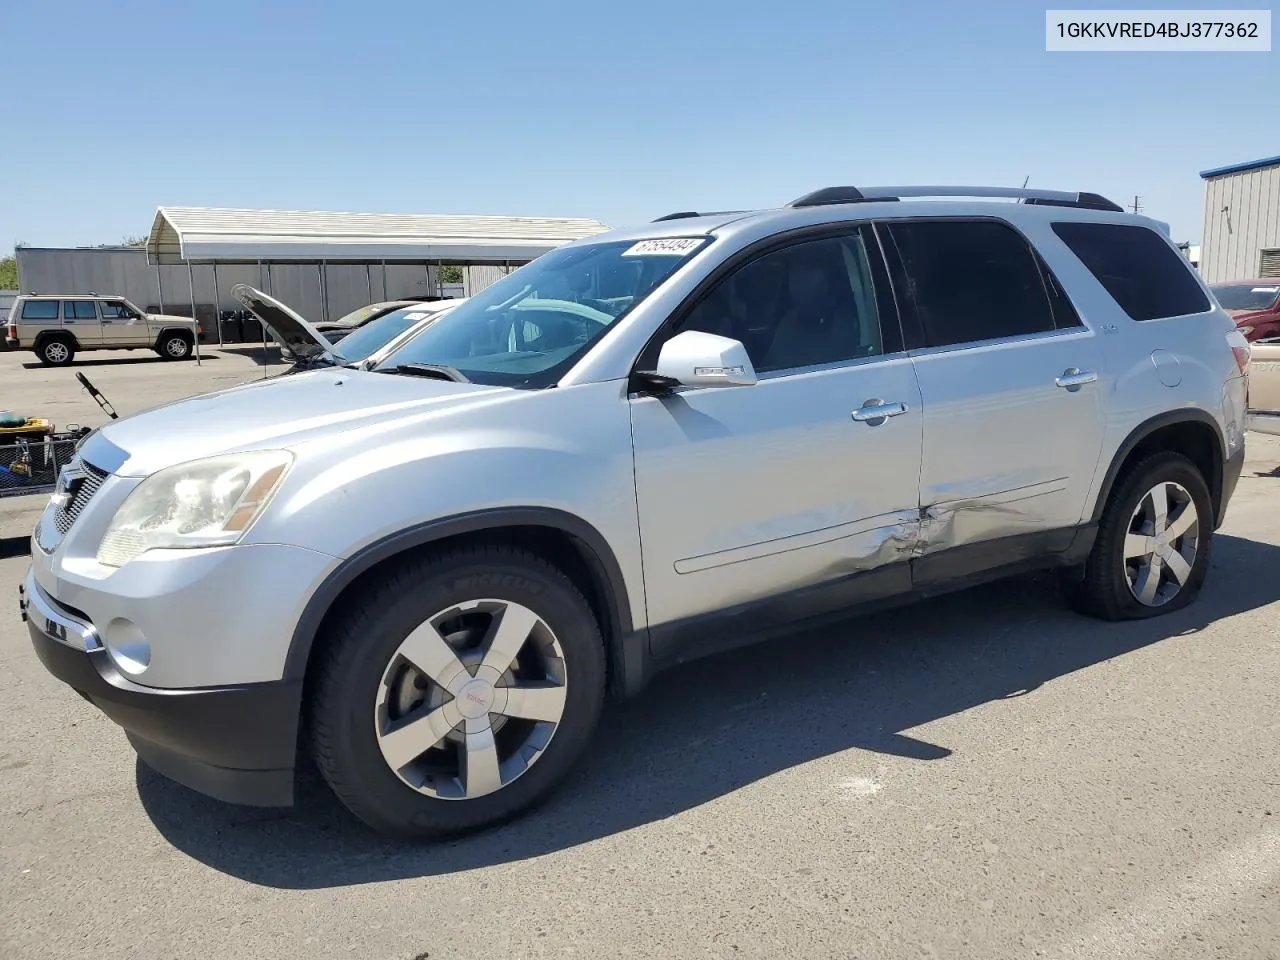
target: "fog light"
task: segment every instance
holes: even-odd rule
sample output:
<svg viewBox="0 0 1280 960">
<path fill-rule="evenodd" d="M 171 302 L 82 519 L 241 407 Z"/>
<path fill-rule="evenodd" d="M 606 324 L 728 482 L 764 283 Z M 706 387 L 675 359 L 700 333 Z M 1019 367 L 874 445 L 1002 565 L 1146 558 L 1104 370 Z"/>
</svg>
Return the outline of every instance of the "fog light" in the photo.
<svg viewBox="0 0 1280 960">
<path fill-rule="evenodd" d="M 148 668 L 151 655 L 151 649 L 142 632 L 133 622 L 123 618 L 116 618 L 108 624 L 105 633 L 105 643 L 108 654 L 113 662 L 123 673 L 133 676 L 139 676 Z"/>
</svg>

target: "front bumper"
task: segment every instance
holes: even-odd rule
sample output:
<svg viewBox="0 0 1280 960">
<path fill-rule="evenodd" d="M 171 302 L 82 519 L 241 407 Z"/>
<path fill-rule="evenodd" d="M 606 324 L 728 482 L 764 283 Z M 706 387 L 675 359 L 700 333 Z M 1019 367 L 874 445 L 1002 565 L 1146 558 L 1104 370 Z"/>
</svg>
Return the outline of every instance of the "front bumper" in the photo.
<svg viewBox="0 0 1280 960">
<path fill-rule="evenodd" d="M 73 688 L 124 729 L 138 756 L 156 771 L 192 789 L 223 801 L 260 806 L 287 806 L 292 803 L 302 682 L 280 681 L 199 689 L 163 689 L 140 686 L 123 675 L 108 655 L 94 624 L 50 598 L 29 574 L 20 591 L 20 602 L 37 656 L 52 675 Z"/>
</svg>

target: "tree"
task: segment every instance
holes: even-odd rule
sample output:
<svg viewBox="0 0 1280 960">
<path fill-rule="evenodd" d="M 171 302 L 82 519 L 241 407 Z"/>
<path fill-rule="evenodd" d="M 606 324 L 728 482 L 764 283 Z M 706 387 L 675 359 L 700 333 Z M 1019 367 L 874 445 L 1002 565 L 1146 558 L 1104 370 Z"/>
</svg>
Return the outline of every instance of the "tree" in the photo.
<svg viewBox="0 0 1280 960">
<path fill-rule="evenodd" d="M 18 289 L 17 267 L 15 257 L 9 256 L 0 259 L 0 289 L 9 290 L 14 290 Z"/>
<path fill-rule="evenodd" d="M 442 283 L 454 284 L 463 282 L 463 273 L 461 267 L 454 265 L 446 265 L 440 267 L 439 274 L 441 284 Z"/>
</svg>

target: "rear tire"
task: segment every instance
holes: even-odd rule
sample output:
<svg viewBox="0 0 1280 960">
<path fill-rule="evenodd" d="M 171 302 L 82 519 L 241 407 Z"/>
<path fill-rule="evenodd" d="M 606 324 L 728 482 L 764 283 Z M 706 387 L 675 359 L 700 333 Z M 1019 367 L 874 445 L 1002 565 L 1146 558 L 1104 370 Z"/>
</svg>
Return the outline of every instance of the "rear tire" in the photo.
<svg viewBox="0 0 1280 960">
<path fill-rule="evenodd" d="M 605 685 L 605 660 L 600 628 L 582 594 L 562 572 L 535 555 L 502 544 L 454 548 L 408 561 L 347 601 L 324 633 L 308 708 L 309 745 L 317 767 L 338 798 L 360 819 L 382 833 L 411 839 L 470 832 L 508 820 L 544 799 L 566 776 L 592 736 L 602 707 Z"/>
<path fill-rule="evenodd" d="M 64 336 L 53 336 L 43 340 L 37 350 L 37 354 L 42 363 L 47 366 L 67 366 L 73 362 L 76 350 L 74 342 Z"/>
<path fill-rule="evenodd" d="M 1214 522 L 1212 502 L 1207 483 L 1194 463 L 1181 454 L 1167 452 L 1153 455 L 1134 465 L 1120 477 L 1103 512 L 1097 536 L 1080 580 L 1063 582 L 1069 602 L 1078 612 L 1112 621 L 1150 618 L 1180 609 L 1197 599 L 1208 571 Z"/>
<path fill-rule="evenodd" d="M 192 346 L 190 339 L 180 334 L 165 334 L 158 343 L 156 349 L 162 358 L 169 360 L 183 360 L 191 358 Z"/>
</svg>

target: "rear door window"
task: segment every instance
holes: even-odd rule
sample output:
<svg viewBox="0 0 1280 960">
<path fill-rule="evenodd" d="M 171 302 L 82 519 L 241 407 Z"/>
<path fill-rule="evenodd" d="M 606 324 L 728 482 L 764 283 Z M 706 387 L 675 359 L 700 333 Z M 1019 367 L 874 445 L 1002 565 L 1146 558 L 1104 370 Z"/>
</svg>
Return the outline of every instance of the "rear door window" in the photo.
<svg viewBox="0 0 1280 960">
<path fill-rule="evenodd" d="M 76 301 L 63 301 L 63 319 L 88 320 L 98 320 L 95 301 L 78 300 Z"/>
<path fill-rule="evenodd" d="M 1007 224 L 991 220 L 885 221 L 881 225 L 896 251 L 900 269 L 899 285 L 914 314 L 926 347 L 940 347 L 1054 331 L 1055 313 L 1047 281 L 1037 257 L 1024 237 Z"/>
<path fill-rule="evenodd" d="M 23 320 L 57 320 L 59 316 L 59 305 L 57 301 L 28 300 L 24 302 L 21 315 Z"/>
<path fill-rule="evenodd" d="M 1144 321 L 1202 313 L 1210 310 L 1210 303 L 1191 271 L 1189 263 L 1152 229 L 1138 225 L 1071 221 L 1054 222 L 1052 228 L 1132 320 Z"/>
</svg>

